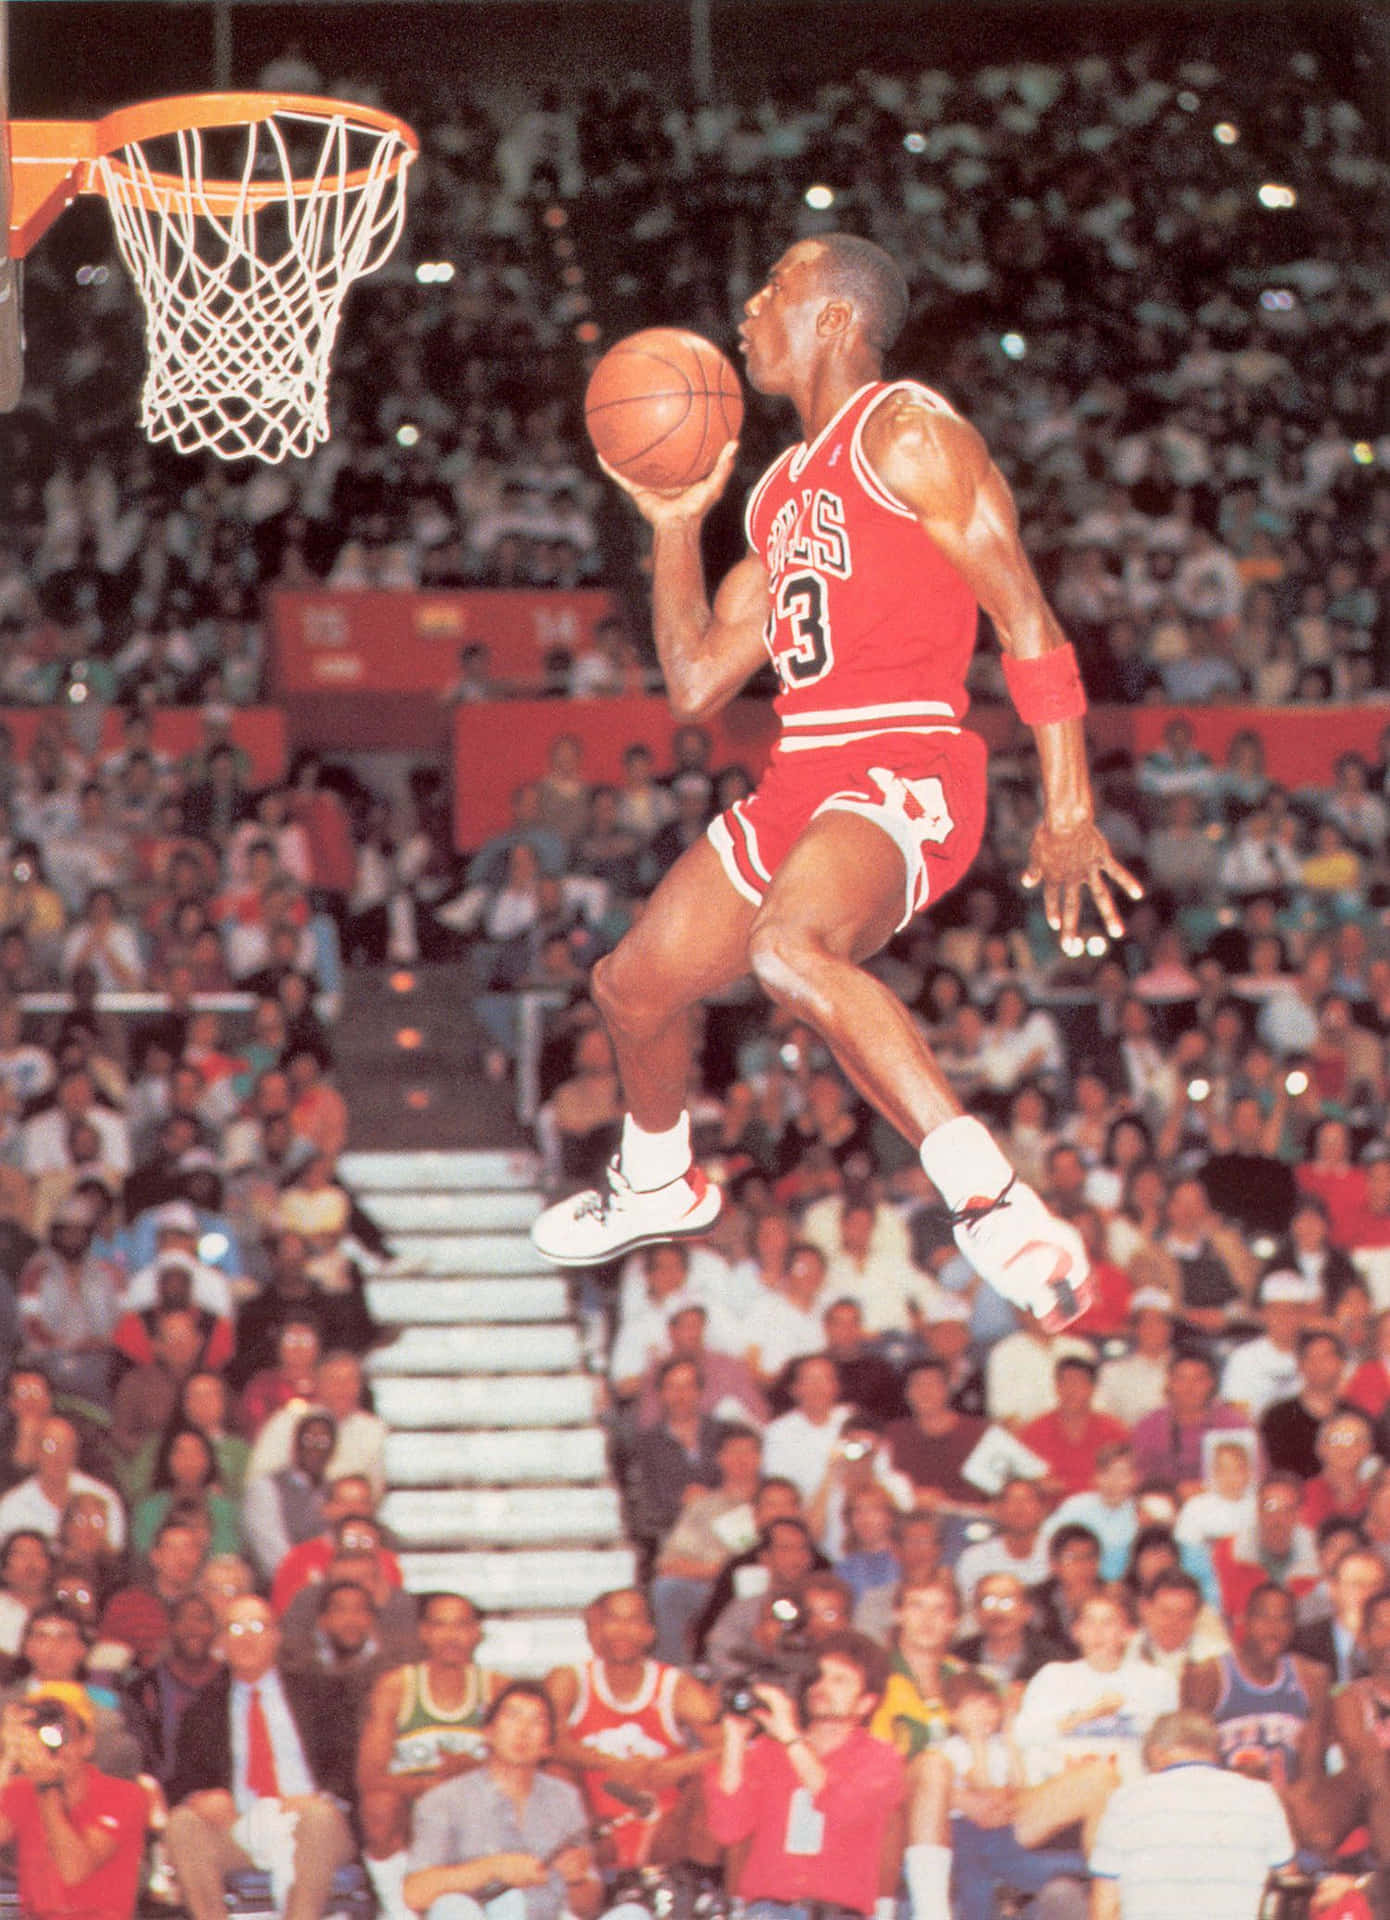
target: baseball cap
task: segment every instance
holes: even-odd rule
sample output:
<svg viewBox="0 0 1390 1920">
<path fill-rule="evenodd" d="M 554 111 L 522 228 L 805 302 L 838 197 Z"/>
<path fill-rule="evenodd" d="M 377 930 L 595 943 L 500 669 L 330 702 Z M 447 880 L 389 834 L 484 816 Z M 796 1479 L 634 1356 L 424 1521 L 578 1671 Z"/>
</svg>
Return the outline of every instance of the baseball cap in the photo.
<svg viewBox="0 0 1390 1920">
<path fill-rule="evenodd" d="M 1261 1305 L 1276 1304 L 1311 1305 L 1321 1302 L 1321 1290 L 1315 1282 L 1292 1270 L 1276 1270 L 1266 1275 L 1260 1285 L 1258 1299 Z"/>
<path fill-rule="evenodd" d="M 1129 1303 L 1131 1313 L 1138 1313 L 1144 1311 L 1156 1311 L 1172 1317 L 1174 1310 L 1171 1296 L 1162 1288 L 1152 1285 L 1139 1288 L 1132 1295 Z"/>
<path fill-rule="evenodd" d="M 160 1206 L 156 1212 L 154 1222 L 156 1233 L 175 1232 L 197 1236 L 199 1230 L 197 1215 L 193 1207 L 185 1201 L 173 1201 Z"/>
<path fill-rule="evenodd" d="M 25 1705 L 33 1707 L 50 1701 L 60 1706 L 89 1732 L 95 1726 L 95 1707 L 85 1688 L 75 1682 L 47 1682 L 35 1693 L 28 1696 Z"/>
</svg>

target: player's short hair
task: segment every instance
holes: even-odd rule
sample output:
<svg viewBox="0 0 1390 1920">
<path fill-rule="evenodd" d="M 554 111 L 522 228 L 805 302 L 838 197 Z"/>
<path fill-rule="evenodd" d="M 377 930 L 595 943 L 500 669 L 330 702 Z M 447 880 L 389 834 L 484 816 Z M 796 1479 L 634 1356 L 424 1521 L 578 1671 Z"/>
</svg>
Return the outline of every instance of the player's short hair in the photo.
<svg viewBox="0 0 1390 1920">
<path fill-rule="evenodd" d="M 837 232 L 815 236 L 824 253 L 820 264 L 827 286 L 851 299 L 859 311 L 867 340 L 877 352 L 886 352 L 895 343 L 906 321 L 910 300 L 908 285 L 903 272 L 889 254 L 861 236 Z"/>
</svg>

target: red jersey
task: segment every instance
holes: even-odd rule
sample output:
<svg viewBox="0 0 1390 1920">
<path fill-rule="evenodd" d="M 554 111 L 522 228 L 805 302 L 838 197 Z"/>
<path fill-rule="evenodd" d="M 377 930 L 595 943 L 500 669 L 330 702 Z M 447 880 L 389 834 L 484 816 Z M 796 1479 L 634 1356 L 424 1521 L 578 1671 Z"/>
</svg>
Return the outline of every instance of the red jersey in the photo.
<svg viewBox="0 0 1390 1920">
<path fill-rule="evenodd" d="M 581 1744 L 612 1755 L 615 1760 L 645 1759 L 658 1760 L 686 1751 L 688 1745 L 675 1718 L 675 1694 L 682 1676 L 680 1668 L 651 1660 L 645 1661 L 640 1686 L 631 1701 L 618 1702 L 608 1688 L 602 1662 L 592 1659 L 576 1670 L 578 1693 L 568 1721 L 568 1732 Z M 652 1794 L 654 1805 L 649 1811 L 635 1808 L 605 1790 L 603 1768 L 585 1769 L 582 1784 L 595 1820 L 613 1823 L 612 1839 L 619 1867 L 645 1863 L 645 1848 L 656 1823 L 677 1801 L 675 1788 Z"/>
<path fill-rule="evenodd" d="M 976 639 L 978 603 L 953 563 L 931 542 L 914 513 L 875 476 L 862 449 L 863 425 L 877 404 L 890 392 L 907 392 L 934 410 L 954 414 L 942 397 L 913 382 L 869 383 L 850 398 L 812 443 L 792 447 L 769 468 L 747 499 L 746 537 L 770 575 L 771 609 L 764 637 L 781 685 L 775 704 L 783 727 L 778 752 L 828 744 L 867 731 L 933 731 L 956 726 L 967 710 L 965 678 Z"/>
</svg>

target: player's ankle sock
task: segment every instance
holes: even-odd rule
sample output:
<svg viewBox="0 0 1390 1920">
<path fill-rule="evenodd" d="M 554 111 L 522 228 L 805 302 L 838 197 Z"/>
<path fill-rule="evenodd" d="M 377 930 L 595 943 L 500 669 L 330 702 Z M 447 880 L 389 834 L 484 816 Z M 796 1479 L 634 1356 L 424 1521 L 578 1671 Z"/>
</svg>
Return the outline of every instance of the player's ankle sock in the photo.
<svg viewBox="0 0 1390 1920">
<path fill-rule="evenodd" d="M 923 1141 L 919 1152 L 922 1166 L 948 1208 L 955 1212 L 976 1199 L 992 1199 L 1013 1180 L 1016 1172 L 985 1127 L 970 1115 L 957 1116 L 933 1129 Z"/>
<path fill-rule="evenodd" d="M 407 1870 L 408 1854 L 402 1850 L 382 1860 L 363 1854 L 363 1863 L 377 1898 L 382 1920 L 402 1920 L 402 1916 L 410 1916 L 412 1911 L 404 1902 L 403 1887 Z"/>
<path fill-rule="evenodd" d="M 913 1920 L 950 1920 L 950 1881 L 952 1856 L 950 1847 L 930 1844 L 915 1844 L 907 1847 L 904 1854 L 904 1870 Z"/>
<path fill-rule="evenodd" d="M 649 1132 L 639 1127 L 630 1114 L 625 1117 L 619 1163 L 624 1177 L 636 1191 L 649 1191 L 667 1185 L 685 1173 L 691 1164 L 690 1118 L 687 1110 L 672 1128 L 658 1132 Z"/>
</svg>

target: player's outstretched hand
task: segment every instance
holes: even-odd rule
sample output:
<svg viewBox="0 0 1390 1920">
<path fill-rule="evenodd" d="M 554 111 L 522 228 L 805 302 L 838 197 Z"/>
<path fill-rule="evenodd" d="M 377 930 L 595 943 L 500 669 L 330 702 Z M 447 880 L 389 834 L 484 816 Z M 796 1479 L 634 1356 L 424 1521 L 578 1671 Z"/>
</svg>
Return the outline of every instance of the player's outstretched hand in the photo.
<svg viewBox="0 0 1390 1920">
<path fill-rule="evenodd" d="M 631 498 L 641 514 L 653 526 L 704 516 L 720 498 L 732 473 L 738 450 L 738 440 L 731 440 L 725 445 L 709 475 L 687 487 L 669 493 L 640 486 L 599 458 L 600 468 Z"/>
<path fill-rule="evenodd" d="M 1111 890 L 1112 880 L 1132 901 L 1143 898 L 1143 885 L 1118 862 L 1092 820 L 1069 829 L 1055 829 L 1044 822 L 1037 827 L 1031 843 L 1028 867 L 1022 875 L 1022 884 L 1029 889 L 1042 885 L 1045 914 L 1049 925 L 1065 943 L 1077 937 L 1085 891 L 1090 892 L 1107 934 L 1114 940 L 1123 936 L 1123 924 Z"/>
</svg>

